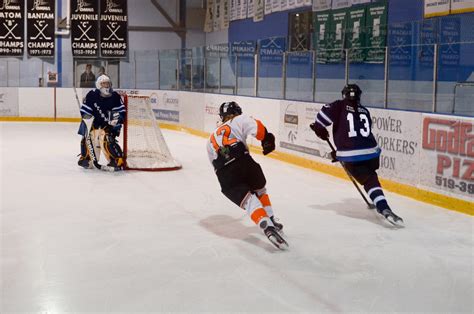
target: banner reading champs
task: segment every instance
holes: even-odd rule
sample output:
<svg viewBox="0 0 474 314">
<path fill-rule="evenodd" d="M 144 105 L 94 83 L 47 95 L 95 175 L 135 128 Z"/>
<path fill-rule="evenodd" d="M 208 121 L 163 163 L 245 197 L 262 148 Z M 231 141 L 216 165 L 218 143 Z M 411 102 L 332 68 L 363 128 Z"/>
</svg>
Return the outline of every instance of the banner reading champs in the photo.
<svg viewBox="0 0 474 314">
<path fill-rule="evenodd" d="M 4 1 L 0 1 L 0 56 L 22 56 L 24 47 L 24 1 Z"/>
<path fill-rule="evenodd" d="M 127 56 L 128 50 L 128 31 L 127 0 L 100 0 L 100 27 L 101 31 L 100 38 L 100 51 L 101 57 L 116 58 L 123 58 Z"/>
<path fill-rule="evenodd" d="M 71 0 L 71 43 L 72 53 L 74 57 L 98 57 L 99 45 L 99 9 L 98 2 L 81 0 Z"/>
<path fill-rule="evenodd" d="M 55 47 L 55 37 L 54 33 L 55 29 L 55 0 L 44 0 L 40 1 L 34 0 L 27 0 L 27 51 L 29 56 L 42 57 L 54 57 Z"/>
</svg>

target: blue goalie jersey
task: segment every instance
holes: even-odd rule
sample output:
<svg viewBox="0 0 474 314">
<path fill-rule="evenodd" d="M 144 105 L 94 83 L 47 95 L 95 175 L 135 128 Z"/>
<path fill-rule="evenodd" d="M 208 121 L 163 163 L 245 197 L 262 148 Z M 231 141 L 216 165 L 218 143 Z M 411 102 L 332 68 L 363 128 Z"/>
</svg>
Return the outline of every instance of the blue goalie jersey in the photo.
<svg viewBox="0 0 474 314">
<path fill-rule="evenodd" d="M 99 90 L 97 89 L 88 92 L 80 110 L 82 116 L 87 115 L 93 116 L 94 118 L 93 124 L 94 128 L 100 128 L 107 127 L 112 118 L 111 118 L 114 113 L 119 113 L 119 124 L 123 123 L 125 116 L 125 106 L 123 102 L 122 98 L 118 93 L 114 91 L 110 97 L 102 97 Z"/>
<path fill-rule="evenodd" d="M 336 156 L 338 160 L 346 162 L 355 162 L 367 160 L 378 157 L 381 151 L 371 131 L 372 121 L 369 111 L 361 105 L 353 106 L 350 101 L 344 100 L 339 100 L 326 105 L 319 111 L 315 121 L 325 127 L 333 125 L 333 136 L 337 151 Z"/>
</svg>

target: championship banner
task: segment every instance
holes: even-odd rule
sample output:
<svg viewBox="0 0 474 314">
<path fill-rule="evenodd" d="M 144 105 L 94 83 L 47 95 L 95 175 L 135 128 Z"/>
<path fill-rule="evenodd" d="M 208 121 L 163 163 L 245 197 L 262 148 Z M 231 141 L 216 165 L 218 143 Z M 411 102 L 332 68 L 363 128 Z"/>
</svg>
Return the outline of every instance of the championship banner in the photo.
<svg viewBox="0 0 474 314">
<path fill-rule="evenodd" d="M 223 3 L 221 7 L 221 14 L 222 18 L 221 20 L 222 24 L 221 25 L 221 29 L 228 29 L 230 20 L 230 11 L 229 13 L 230 8 L 229 1 L 231 0 L 222 0 L 223 2 Z"/>
<path fill-rule="evenodd" d="M 281 0 L 280 7 L 281 7 L 281 11 L 285 11 L 288 10 L 288 0 Z"/>
<path fill-rule="evenodd" d="M 367 46 L 371 48 L 368 50 L 366 60 L 368 62 L 379 63 L 383 63 L 385 58 L 385 50 L 387 34 L 387 14 L 388 6 L 386 2 L 381 2 L 370 5 L 366 7 L 366 20 L 367 42 Z"/>
<path fill-rule="evenodd" d="M 71 22 L 71 45 L 73 57 L 99 57 L 99 2 L 87 2 L 83 0 L 70 0 L 71 16 L 70 18 Z"/>
<path fill-rule="evenodd" d="M 247 15 L 248 18 L 253 18 L 254 16 L 254 11 L 255 7 L 254 2 L 256 1 L 252 0 L 248 0 L 247 4 L 248 8 Z"/>
<path fill-rule="evenodd" d="M 265 1 L 264 14 L 267 15 L 271 14 L 272 12 L 272 8 L 273 0 L 263 0 Z"/>
<path fill-rule="evenodd" d="M 236 20 L 236 0 L 230 0 L 230 21 L 232 21 Z"/>
<path fill-rule="evenodd" d="M 128 50 L 128 29 L 127 0 L 100 0 L 100 45 L 101 57 L 123 58 L 127 56 Z"/>
<path fill-rule="evenodd" d="M 328 53 L 327 51 L 329 43 L 329 35 L 331 22 L 330 19 L 330 11 L 323 12 L 318 12 L 313 14 L 313 27 L 314 31 L 313 36 L 313 49 L 315 49 L 317 54 L 316 59 L 318 63 L 326 63 L 328 59 Z"/>
<path fill-rule="evenodd" d="M 328 52 L 328 62 L 339 63 L 343 61 L 343 55 L 345 36 L 345 32 L 348 15 L 348 11 L 345 9 L 338 10 L 333 10 L 330 16 L 329 33 L 329 39 L 327 42 L 326 47 L 329 51 Z"/>
<path fill-rule="evenodd" d="M 451 14 L 463 13 L 470 12 L 474 12 L 474 1 L 470 0 L 451 0 Z"/>
<path fill-rule="evenodd" d="M 263 20 L 264 18 L 264 8 L 265 4 L 264 0 L 254 0 L 254 12 L 253 21 L 255 22 L 259 22 Z"/>
<path fill-rule="evenodd" d="M 0 56 L 22 56 L 24 48 L 24 0 L 19 0 L 11 1 L 3 0 L 0 12 Z"/>
<path fill-rule="evenodd" d="M 365 34 L 366 30 L 365 26 L 366 12 L 365 8 L 357 7 L 349 9 L 348 14 L 346 38 L 346 47 L 351 49 L 349 52 L 349 58 L 350 62 L 363 62 L 365 58 L 365 52 L 367 50 L 362 48 L 366 47 L 366 38 Z"/>
<path fill-rule="evenodd" d="M 350 4 L 350 0 L 332 0 L 332 9 L 338 9 L 350 7 L 351 3 Z"/>
<path fill-rule="evenodd" d="M 263 63 L 267 62 L 268 63 L 281 63 L 283 60 L 283 55 L 286 49 L 286 41 L 284 37 L 277 37 L 273 38 L 264 39 L 260 40 L 259 51 L 260 62 Z"/>
<path fill-rule="evenodd" d="M 332 7 L 332 0 L 313 0 L 313 4 L 312 11 L 316 12 L 321 11 L 330 10 Z"/>
<path fill-rule="evenodd" d="M 451 0 L 424 0 L 424 18 L 431 18 L 429 17 L 448 15 L 450 12 L 450 4 Z"/>
<path fill-rule="evenodd" d="M 412 45 L 413 31 L 412 23 L 394 23 L 390 25 L 389 32 L 389 54 L 390 66 L 402 66 L 409 67 L 412 63 L 413 50 L 414 46 Z"/>
<path fill-rule="evenodd" d="M 55 49 L 55 0 L 27 0 L 27 52 L 29 56 L 36 57 L 54 57 Z"/>
<path fill-rule="evenodd" d="M 247 18 L 248 2 L 247 0 L 240 0 L 242 1 L 241 6 L 241 19 L 245 19 Z"/>
<path fill-rule="evenodd" d="M 256 42 L 254 41 L 241 41 L 237 42 L 234 42 L 230 43 L 230 54 L 233 56 L 237 56 L 241 58 L 243 57 L 246 58 L 252 58 L 253 60 L 256 50 Z"/>
<path fill-rule="evenodd" d="M 213 31 L 214 11 L 214 0 L 207 0 L 207 7 L 205 20 L 204 27 L 204 32 L 206 32 L 208 33 Z M 237 0 L 239 1 L 241 0 Z"/>
<path fill-rule="evenodd" d="M 423 114 L 422 129 L 422 147 L 420 159 L 420 183 L 424 186 L 450 194 L 472 200 L 474 196 L 474 119 L 427 114 Z"/>
<path fill-rule="evenodd" d="M 296 8 L 296 0 L 288 0 L 288 9 L 292 9 Z"/>
<path fill-rule="evenodd" d="M 459 43 L 461 40 L 461 23 L 460 18 L 453 16 L 442 18 L 439 23 L 439 40 L 441 44 L 439 46 L 439 66 L 441 67 L 452 66 L 457 67 L 460 61 L 461 47 Z"/>
<path fill-rule="evenodd" d="M 279 0 L 273 0 L 272 3 L 272 14 L 273 12 L 277 12 L 281 11 L 281 1 Z"/>
<path fill-rule="evenodd" d="M 438 19 L 426 19 L 421 21 L 420 28 L 420 38 L 421 44 L 419 56 L 420 64 L 426 67 L 433 67 L 434 63 L 434 46 L 437 42 L 438 32 Z"/>
<path fill-rule="evenodd" d="M 213 13 L 214 11 L 213 27 L 213 31 L 217 31 L 221 29 L 222 21 L 221 3 L 222 3 L 223 0 L 214 0 L 214 8 Z"/>
</svg>

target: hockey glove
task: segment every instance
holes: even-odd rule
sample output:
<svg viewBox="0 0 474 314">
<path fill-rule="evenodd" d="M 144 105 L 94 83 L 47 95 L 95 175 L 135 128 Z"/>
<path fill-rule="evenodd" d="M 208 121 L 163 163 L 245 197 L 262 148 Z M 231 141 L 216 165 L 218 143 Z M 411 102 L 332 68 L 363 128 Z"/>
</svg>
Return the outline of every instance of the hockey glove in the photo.
<svg viewBox="0 0 474 314">
<path fill-rule="evenodd" d="M 270 153 L 275 150 L 275 138 L 273 134 L 268 132 L 267 131 L 265 128 L 265 135 L 261 143 L 263 150 L 263 154 L 266 155 Z"/>
<path fill-rule="evenodd" d="M 310 123 L 310 128 L 314 131 L 319 138 L 325 141 L 329 139 L 329 134 L 326 128 L 321 125 L 318 123 L 312 123 L 311 125 Z"/>
</svg>

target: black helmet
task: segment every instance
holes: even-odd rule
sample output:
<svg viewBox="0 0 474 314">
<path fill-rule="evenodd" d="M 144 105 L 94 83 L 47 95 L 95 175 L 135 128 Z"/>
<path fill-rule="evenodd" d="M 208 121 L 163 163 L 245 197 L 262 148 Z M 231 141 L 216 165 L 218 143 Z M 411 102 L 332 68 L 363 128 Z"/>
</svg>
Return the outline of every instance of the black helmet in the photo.
<svg viewBox="0 0 474 314">
<path fill-rule="evenodd" d="M 230 102 L 228 102 L 222 103 L 219 109 L 219 115 L 222 121 L 224 121 L 226 117 L 230 116 L 231 115 L 238 115 L 242 114 L 242 110 L 241 108 L 236 102 L 232 101 Z"/>
<path fill-rule="evenodd" d="M 348 100 L 360 102 L 360 99 L 362 92 L 358 85 L 356 84 L 348 84 L 343 88 L 342 93 L 343 98 Z"/>
</svg>

